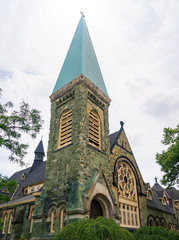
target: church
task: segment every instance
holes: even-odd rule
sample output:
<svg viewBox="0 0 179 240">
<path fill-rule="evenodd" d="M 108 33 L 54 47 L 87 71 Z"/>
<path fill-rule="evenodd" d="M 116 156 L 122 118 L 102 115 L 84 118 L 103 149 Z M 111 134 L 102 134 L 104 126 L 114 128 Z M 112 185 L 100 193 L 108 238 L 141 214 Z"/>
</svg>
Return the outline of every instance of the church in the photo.
<svg viewBox="0 0 179 240">
<path fill-rule="evenodd" d="M 144 182 L 143 178 L 138 166 L 124 129 L 124 122 L 120 122 L 120 130 L 109 135 L 108 110 L 111 101 L 108 94 L 93 46 L 84 17 L 83 15 L 79 22 L 55 86 L 50 98 L 51 102 L 51 116 L 47 155 L 47 161 L 44 160 L 45 154 L 42 140 L 34 151 L 34 160 L 32 166 L 15 173 L 9 178 L 17 181 L 18 187 L 12 195 L 7 189 L 0 189 L 1 193 L 10 196 L 10 202 L 0 204 L 0 216 L 3 221 L 1 233 L 1 239 L 15 239 L 26 238 L 34 240 L 43 239 L 53 239 L 54 233 L 62 229 L 66 225 L 84 217 L 95 218 L 99 216 L 114 219 L 120 226 L 132 231 L 146 225 L 177 229 L 179 220 L 179 192 L 175 188 L 165 189 L 156 180 L 154 186 Z"/>
</svg>

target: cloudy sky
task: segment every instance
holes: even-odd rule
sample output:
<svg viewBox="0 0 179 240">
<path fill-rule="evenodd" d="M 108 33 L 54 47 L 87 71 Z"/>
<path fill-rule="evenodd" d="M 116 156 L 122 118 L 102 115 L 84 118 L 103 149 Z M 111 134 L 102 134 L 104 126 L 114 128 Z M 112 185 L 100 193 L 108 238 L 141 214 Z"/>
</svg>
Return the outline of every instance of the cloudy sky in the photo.
<svg viewBox="0 0 179 240">
<path fill-rule="evenodd" d="M 109 95 L 112 101 L 109 110 L 110 134 L 120 129 L 120 120 L 125 122 L 124 128 L 145 182 L 149 182 L 153 185 L 155 176 L 161 179 L 162 174 L 159 167 L 155 161 L 155 154 L 165 148 L 161 144 L 164 127 L 175 127 L 179 122 L 179 4 L 179 0 L 75 0 L 29 0 L 0 0 L 0 86 L 3 90 L 3 96 L 1 102 L 12 100 L 17 108 L 22 99 L 41 111 L 45 123 L 41 132 L 34 141 L 29 137 L 23 137 L 22 141 L 31 145 L 25 161 L 32 165 L 34 157 L 34 151 L 43 134 L 44 149 L 47 151 L 50 115 L 50 106 L 49 95 L 51 94 L 81 15 L 80 11 L 84 12 L 85 18 L 101 69 Z M 0 173 L 10 176 L 15 171 L 20 170 L 18 166 L 8 161 L 8 151 L 0 148 Z"/>
</svg>

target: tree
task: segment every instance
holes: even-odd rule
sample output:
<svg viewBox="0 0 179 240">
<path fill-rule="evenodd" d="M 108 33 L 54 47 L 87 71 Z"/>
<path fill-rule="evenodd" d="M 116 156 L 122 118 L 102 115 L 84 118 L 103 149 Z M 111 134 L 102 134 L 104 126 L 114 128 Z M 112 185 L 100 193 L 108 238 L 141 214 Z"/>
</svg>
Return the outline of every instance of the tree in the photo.
<svg viewBox="0 0 179 240">
<path fill-rule="evenodd" d="M 9 194 L 10 193 L 14 192 L 15 188 L 17 187 L 17 185 L 16 181 L 12 180 L 9 181 L 8 178 L 9 177 L 3 176 L 0 174 L 0 189 L 4 189 L 8 190 Z M 7 202 L 11 199 L 10 198 L 8 194 L 4 194 L 0 193 L 0 203 L 4 201 Z"/>
<path fill-rule="evenodd" d="M 19 111 L 13 110 L 13 104 L 10 100 L 7 103 L 3 104 L 0 103 L 0 147 L 4 147 L 10 151 L 9 160 L 19 164 L 20 166 L 24 166 L 25 164 L 23 160 L 27 152 L 28 145 L 19 142 L 22 133 L 28 134 L 33 138 L 35 138 L 37 133 L 41 130 L 43 122 L 40 115 L 40 111 L 34 109 L 30 109 L 29 104 L 22 101 Z M 7 177 L 0 175 L 0 189 L 6 188 L 10 194 L 13 192 L 17 186 L 16 182 L 12 180 L 9 181 Z M 0 201 L 9 201 L 9 196 L 4 194 L 0 194 Z M 0 98 L 2 95 L 2 91 L 0 88 Z"/>
<path fill-rule="evenodd" d="M 25 165 L 23 159 L 27 152 L 26 151 L 28 147 L 28 145 L 19 142 L 22 133 L 24 133 L 29 134 L 32 138 L 36 138 L 36 135 L 41 129 L 43 121 L 40 115 L 40 111 L 39 111 L 35 109 L 30 109 L 30 108 L 29 104 L 22 101 L 19 111 L 17 111 L 13 110 L 13 103 L 10 101 L 6 102 L 8 103 L 2 104 L 0 102 L 0 147 L 4 147 L 9 150 L 10 150 L 10 154 L 9 159 L 10 160 L 17 163 L 22 166 Z M 2 91 L 0 88 L 0 98 L 2 94 Z M 11 113 L 7 112 L 11 110 Z"/>
<path fill-rule="evenodd" d="M 119 226 L 115 221 L 111 219 L 107 219 L 102 217 L 98 217 L 97 219 L 90 219 L 87 217 L 85 217 L 65 226 L 63 230 L 55 234 L 54 239 L 55 240 L 107 240 L 134 240 L 134 239 L 131 233 L 127 230 L 123 228 L 119 227 Z"/>
<path fill-rule="evenodd" d="M 178 240 L 179 238 L 179 234 L 177 230 L 173 230 L 165 229 L 161 227 L 160 227 L 144 226 L 146 227 L 142 227 L 134 231 L 133 235 L 135 240 L 144 240 L 142 239 L 149 240 Z"/>
<path fill-rule="evenodd" d="M 167 185 L 170 187 L 174 185 L 179 183 L 179 125 L 177 125 L 177 127 L 173 129 L 169 127 L 170 128 L 164 128 L 163 140 L 161 142 L 166 146 L 168 146 L 167 150 L 163 150 L 161 154 L 157 153 L 156 155 L 156 159 L 157 163 L 161 166 L 161 170 L 165 173 L 161 181 L 162 184 Z"/>
</svg>

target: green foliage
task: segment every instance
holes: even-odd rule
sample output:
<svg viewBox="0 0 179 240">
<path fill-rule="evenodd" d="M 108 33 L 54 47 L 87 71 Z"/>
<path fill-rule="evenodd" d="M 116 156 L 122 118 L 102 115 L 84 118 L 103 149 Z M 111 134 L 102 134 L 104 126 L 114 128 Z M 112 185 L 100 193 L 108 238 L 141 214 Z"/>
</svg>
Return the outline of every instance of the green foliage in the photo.
<svg viewBox="0 0 179 240">
<path fill-rule="evenodd" d="M 161 166 L 161 170 L 165 173 L 163 176 L 161 183 L 170 187 L 174 185 L 179 183 L 179 125 L 177 125 L 177 127 L 173 129 L 171 128 L 164 128 L 164 131 L 162 143 L 167 146 L 168 146 L 168 149 L 166 151 L 162 151 L 162 153 L 161 154 L 157 153 L 156 155 L 156 159 L 157 163 Z"/>
<path fill-rule="evenodd" d="M 9 179 L 5 176 L 2 176 L 0 173 L 0 189 L 3 189 L 4 188 L 8 190 L 10 192 L 8 193 L 13 193 L 15 189 L 17 186 L 17 185 L 16 181 L 12 180 L 7 180 Z M 7 194 L 0 193 L 0 204 L 3 200 L 4 201 L 6 202 L 10 200 L 9 195 Z"/>
<path fill-rule="evenodd" d="M 179 238 L 179 233 L 177 231 L 173 231 L 168 229 L 165 229 L 161 227 L 155 227 L 147 226 L 136 230 L 133 235 L 135 239 L 136 240 L 144 240 L 142 239 L 149 240 L 178 240 Z"/>
<path fill-rule="evenodd" d="M 19 111 L 12 110 L 14 104 L 10 101 L 2 105 L 0 102 L 0 147 L 4 147 L 9 150 L 10 150 L 11 153 L 9 157 L 10 160 L 19 164 L 22 166 L 25 164 L 23 160 L 23 159 L 27 152 L 26 152 L 28 145 L 26 144 L 21 144 L 19 141 L 21 137 L 21 133 L 25 133 L 30 135 L 33 139 L 34 137 L 35 139 L 37 132 L 38 134 L 42 126 L 43 120 L 42 120 L 40 115 L 40 111 L 39 111 L 35 109 L 30 109 L 30 108 L 29 104 L 24 102 L 24 101 L 21 103 Z M 2 95 L 2 91 L 0 88 L 0 96 Z M 7 112 L 11 110 L 11 114 Z"/>
<path fill-rule="evenodd" d="M 99 216 L 96 220 L 94 219 L 85 218 L 78 220 L 73 223 L 66 226 L 65 226 L 63 230 L 55 235 L 54 240 L 132 240 L 134 239 L 131 233 L 125 229 L 119 227 L 117 223 L 113 220 L 100 217 Z"/>
</svg>

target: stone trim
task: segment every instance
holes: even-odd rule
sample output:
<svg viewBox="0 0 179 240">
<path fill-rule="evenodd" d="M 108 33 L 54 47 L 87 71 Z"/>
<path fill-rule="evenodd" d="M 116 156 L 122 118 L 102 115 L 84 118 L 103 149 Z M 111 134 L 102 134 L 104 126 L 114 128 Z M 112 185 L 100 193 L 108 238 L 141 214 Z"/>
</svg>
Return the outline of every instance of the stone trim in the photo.
<svg viewBox="0 0 179 240">
<path fill-rule="evenodd" d="M 87 87 L 94 93 L 102 100 L 109 105 L 111 101 L 111 99 L 107 96 L 94 84 L 87 78 L 85 77 L 86 76 L 82 74 L 80 75 L 67 84 L 51 95 L 50 96 L 51 102 L 53 102 L 60 97 L 76 86 L 82 83 Z"/>
</svg>

